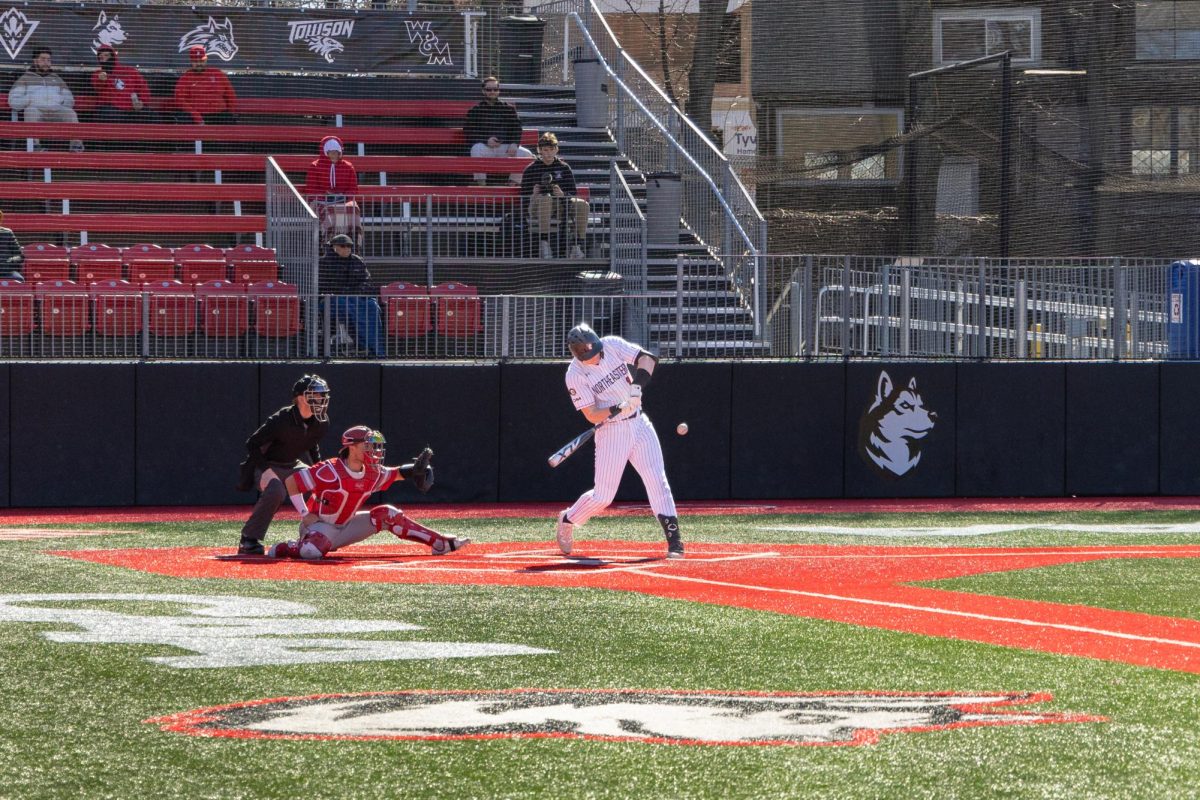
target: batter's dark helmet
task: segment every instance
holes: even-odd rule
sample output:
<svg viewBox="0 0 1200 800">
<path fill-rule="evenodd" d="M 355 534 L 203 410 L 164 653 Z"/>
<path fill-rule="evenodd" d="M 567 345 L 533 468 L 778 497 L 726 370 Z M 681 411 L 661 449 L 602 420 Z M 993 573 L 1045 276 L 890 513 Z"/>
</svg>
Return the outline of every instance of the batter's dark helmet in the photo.
<svg viewBox="0 0 1200 800">
<path fill-rule="evenodd" d="M 581 323 L 569 331 L 567 337 L 567 345 L 573 356 L 580 361 L 584 361 L 602 353 L 603 345 L 597 334 L 585 323 Z"/>
</svg>

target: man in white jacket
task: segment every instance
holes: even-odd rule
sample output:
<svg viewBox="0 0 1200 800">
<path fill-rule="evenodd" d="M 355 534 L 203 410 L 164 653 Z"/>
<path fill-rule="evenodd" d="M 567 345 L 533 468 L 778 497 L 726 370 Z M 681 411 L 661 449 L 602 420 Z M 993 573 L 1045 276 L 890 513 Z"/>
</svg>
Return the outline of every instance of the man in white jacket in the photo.
<svg viewBox="0 0 1200 800">
<path fill-rule="evenodd" d="M 8 101 L 11 108 L 24 111 L 24 122 L 50 122 L 79 123 L 74 107 L 74 96 L 64 81 L 53 69 L 51 49 L 43 45 L 33 49 L 32 67 L 16 81 L 9 92 Z M 70 147 L 72 151 L 83 151 L 82 140 L 71 140 Z M 35 147 L 39 146 L 35 140 Z"/>
</svg>

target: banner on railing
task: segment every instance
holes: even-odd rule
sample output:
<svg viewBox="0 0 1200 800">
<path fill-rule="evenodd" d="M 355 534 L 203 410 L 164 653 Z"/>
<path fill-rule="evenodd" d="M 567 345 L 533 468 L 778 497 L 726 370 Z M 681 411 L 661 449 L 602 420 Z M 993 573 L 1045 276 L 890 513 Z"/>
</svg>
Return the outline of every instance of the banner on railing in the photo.
<svg viewBox="0 0 1200 800">
<path fill-rule="evenodd" d="M 69 6 L 62 4 L 0 4 L 0 65 L 27 65 L 36 46 L 50 46 L 57 67 L 94 66 L 96 52 L 103 44 L 118 48 L 123 62 L 142 68 L 186 69 L 188 48 L 199 45 L 207 49 L 210 65 L 226 69 L 286 71 L 459 73 L 463 71 L 464 39 L 462 16 L 449 13 L 425 13 L 410 16 L 395 12 L 340 9 L 289 9 L 183 6 Z"/>
</svg>

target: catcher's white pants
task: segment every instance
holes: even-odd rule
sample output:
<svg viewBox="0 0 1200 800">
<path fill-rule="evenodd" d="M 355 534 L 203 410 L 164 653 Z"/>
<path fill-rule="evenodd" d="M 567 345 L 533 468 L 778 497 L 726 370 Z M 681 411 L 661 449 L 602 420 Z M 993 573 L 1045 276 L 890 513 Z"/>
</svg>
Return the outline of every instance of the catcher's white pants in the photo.
<svg viewBox="0 0 1200 800">
<path fill-rule="evenodd" d="M 634 417 L 611 420 L 597 429 L 595 436 L 595 468 L 594 487 L 579 497 L 568 511 L 567 517 L 573 524 L 581 525 L 610 505 L 614 498 L 627 463 L 631 463 L 642 479 L 653 512 L 657 515 L 676 516 L 677 512 L 671 489 L 666 474 L 660 443 L 653 425 L 645 413 Z"/>
</svg>

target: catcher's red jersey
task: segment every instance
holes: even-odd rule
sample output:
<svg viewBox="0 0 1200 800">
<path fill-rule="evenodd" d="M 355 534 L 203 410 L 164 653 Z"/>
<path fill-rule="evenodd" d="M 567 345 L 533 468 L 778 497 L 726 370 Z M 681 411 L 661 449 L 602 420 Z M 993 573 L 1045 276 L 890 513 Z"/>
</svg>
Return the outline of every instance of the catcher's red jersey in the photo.
<svg viewBox="0 0 1200 800">
<path fill-rule="evenodd" d="M 312 494 L 308 502 L 308 511 L 317 513 L 323 522 L 343 526 L 359 509 L 368 496 L 391 486 L 400 475 L 397 467 L 379 467 L 367 464 L 361 473 L 353 473 L 341 458 L 333 458 L 297 471 L 294 475 L 299 485 Z"/>
</svg>

